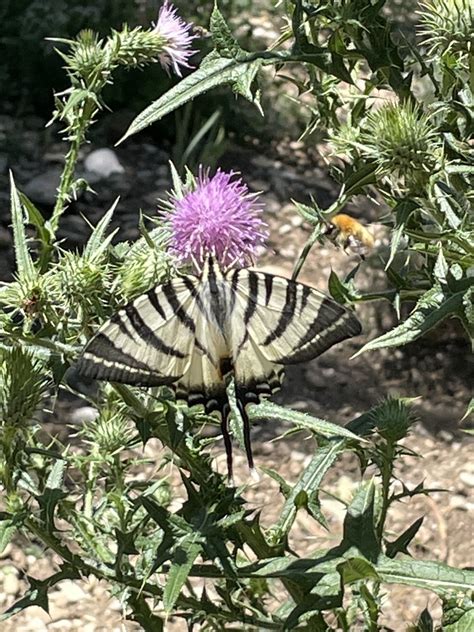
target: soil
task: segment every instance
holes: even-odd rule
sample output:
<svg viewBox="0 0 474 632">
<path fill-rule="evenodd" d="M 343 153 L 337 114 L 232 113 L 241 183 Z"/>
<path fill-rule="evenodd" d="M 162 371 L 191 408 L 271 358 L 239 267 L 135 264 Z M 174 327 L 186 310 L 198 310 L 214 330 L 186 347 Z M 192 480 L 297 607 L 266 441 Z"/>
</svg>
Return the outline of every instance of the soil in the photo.
<svg viewBox="0 0 474 632">
<path fill-rule="evenodd" d="M 439 560 L 458 567 L 473 566 L 474 483 L 473 442 L 461 429 L 461 421 L 471 396 L 472 360 L 468 343 L 456 322 L 451 322 L 419 342 L 400 349 L 378 351 L 350 358 L 365 342 L 394 325 L 397 319 L 390 306 L 377 304 L 362 307 L 358 313 L 364 325 L 363 335 L 328 351 L 322 357 L 288 371 L 284 386 L 275 401 L 343 425 L 389 394 L 418 398 L 414 404 L 419 420 L 405 444 L 421 458 L 404 457 L 397 473 L 409 488 L 424 480 L 425 487 L 444 488 L 445 492 L 438 491 L 395 506 L 390 515 L 390 527 L 396 535 L 422 515 L 425 521 L 409 550 L 417 558 Z M 234 145 L 219 162 L 223 168 L 238 170 L 253 191 L 261 191 L 271 232 L 268 250 L 262 253 L 259 267 L 288 276 L 309 233 L 309 226 L 298 216 L 291 199 L 310 204 L 311 195 L 325 208 L 336 196 L 337 186 L 329 177 L 318 152 L 299 143 L 283 141 L 274 146 Z M 94 225 L 119 193 L 121 197 L 113 228 L 120 225 L 120 239 L 136 239 L 139 208 L 153 216 L 156 199 L 170 186 L 167 151 L 143 141 L 119 148 L 116 153 L 126 172 L 95 184 L 96 196 L 88 194 L 72 205 L 61 224 L 64 247 L 79 248 L 90 231 L 84 217 Z M 124 619 L 120 602 L 107 594 L 107 586 L 91 577 L 78 582 L 63 581 L 51 594 L 49 615 L 35 606 L 0 624 L 2 632 L 32 632 L 53 631 L 102 632 L 139 629 Z M 25 574 L 41 579 L 57 569 L 59 559 L 40 550 L 35 543 L 16 539 L 3 553 L 0 560 L 0 607 L 6 608 L 19 599 L 26 585 Z M 253 443 L 257 465 L 275 469 L 287 482 L 295 481 L 315 448 L 313 442 L 300 435 L 273 441 L 285 429 L 274 424 L 253 428 Z M 341 531 L 343 507 L 328 494 L 321 494 L 322 509 L 328 519 L 329 532 L 300 510 L 289 541 L 296 552 L 306 555 L 336 541 Z M 20 189 L 36 175 L 44 174 L 63 152 L 61 144 L 41 144 L 39 128 L 32 123 L 14 156 L 7 157 Z M 440 604 L 432 593 L 398 586 L 385 589 L 383 623 L 394 630 L 405 630 L 427 606 L 434 617 L 440 617 Z M 345 210 L 369 223 L 376 237 L 376 250 L 361 267 L 356 278 L 362 290 L 383 284 L 378 255 L 387 247 L 387 232 L 380 222 L 383 212 L 374 202 L 362 199 Z M 259 482 L 250 482 L 245 456 L 235 448 L 236 482 L 247 484 L 245 495 L 251 506 L 261 509 L 263 524 L 272 526 L 282 505 L 277 483 L 263 473 Z M 314 246 L 299 279 L 325 290 L 331 269 L 344 276 L 359 262 L 359 257 L 327 244 Z M 348 499 L 361 476 L 355 460 L 345 455 L 323 481 L 324 490 Z M 3 280 L 10 277 L 14 267 L 9 217 L 3 215 L 0 230 L 0 268 Z M 45 419 L 45 429 L 55 435 L 61 427 L 62 437 L 76 407 L 84 404 L 69 400 L 60 403 L 52 416 Z M 2 173 L 0 183 L 2 208 L 7 208 L 7 179 Z M 226 461 L 222 450 L 216 449 L 215 467 L 224 472 Z M 165 628 L 173 632 L 186 629 L 182 622 L 170 620 Z M 176 503 L 184 493 L 176 480 Z M 154 455 L 158 461 L 161 448 L 155 447 Z"/>
</svg>

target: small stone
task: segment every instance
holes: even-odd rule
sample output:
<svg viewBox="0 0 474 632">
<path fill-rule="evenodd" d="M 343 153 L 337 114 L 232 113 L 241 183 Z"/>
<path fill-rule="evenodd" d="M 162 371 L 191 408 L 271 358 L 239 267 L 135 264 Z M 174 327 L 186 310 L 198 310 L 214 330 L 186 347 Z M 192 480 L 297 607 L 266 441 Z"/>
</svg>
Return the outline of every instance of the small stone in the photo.
<svg viewBox="0 0 474 632">
<path fill-rule="evenodd" d="M 108 178 L 113 174 L 120 174 L 125 172 L 124 168 L 119 161 L 114 151 L 107 148 L 103 148 L 92 151 L 86 158 L 84 164 L 86 170 L 94 173 L 104 179 Z"/>
<path fill-rule="evenodd" d="M 341 523 L 343 522 L 346 514 L 346 507 L 340 502 L 334 499 L 327 498 L 321 499 L 321 510 L 323 514 L 329 517 L 332 517 L 336 522 Z"/>
<path fill-rule="evenodd" d="M 461 471 L 459 475 L 459 479 L 466 485 L 469 487 L 474 487 L 474 473 L 473 473 L 466 471 Z"/>
<path fill-rule="evenodd" d="M 278 232 L 279 232 L 280 235 L 284 235 L 292 231 L 292 226 L 289 224 L 285 224 L 280 227 Z"/>
<path fill-rule="evenodd" d="M 68 619 L 59 619 L 52 622 L 48 625 L 48 629 L 51 630 L 56 630 L 59 632 L 63 632 L 64 630 L 68 630 L 72 628 L 74 624 L 74 622 Z"/>
<path fill-rule="evenodd" d="M 55 202 L 57 194 L 57 189 L 59 185 L 61 172 L 62 171 L 61 167 L 55 166 L 48 169 L 42 173 L 32 178 L 23 188 L 26 195 L 28 197 L 33 201 L 40 204 L 53 205 Z"/>
<path fill-rule="evenodd" d="M 352 498 L 355 484 L 353 480 L 348 476 L 343 474 L 339 478 L 337 482 L 337 488 L 336 495 L 344 501 L 349 502 Z"/>
<path fill-rule="evenodd" d="M 3 590 L 5 594 L 13 596 L 17 595 L 19 593 L 21 585 L 16 569 L 11 569 L 11 572 L 5 575 L 3 581 Z"/>
<path fill-rule="evenodd" d="M 304 222 L 304 218 L 302 216 L 298 215 L 294 215 L 290 220 L 293 227 L 300 227 L 302 226 Z"/>
<path fill-rule="evenodd" d="M 450 496 L 449 501 L 450 507 L 453 509 L 457 509 L 465 511 L 467 510 L 468 502 L 465 496 L 464 496 L 460 494 L 454 494 Z"/>
<path fill-rule="evenodd" d="M 250 186 L 253 191 L 263 192 L 268 190 L 268 184 L 267 182 L 263 180 L 259 180 L 255 179 L 250 182 Z"/>
<path fill-rule="evenodd" d="M 86 598 L 87 594 L 80 585 L 71 580 L 64 580 L 60 585 L 59 589 L 56 594 L 56 602 L 65 604 L 70 603 L 76 603 Z"/>
<path fill-rule="evenodd" d="M 23 625 L 20 625 L 16 628 L 17 632 L 30 632 L 34 630 L 34 632 L 47 632 L 48 629 L 44 621 L 39 618 L 28 618 L 28 622 Z"/>
<path fill-rule="evenodd" d="M 70 415 L 69 422 L 74 425 L 81 425 L 85 423 L 89 423 L 94 421 L 98 418 L 99 413 L 97 409 L 91 406 L 83 406 L 72 411 Z"/>
</svg>

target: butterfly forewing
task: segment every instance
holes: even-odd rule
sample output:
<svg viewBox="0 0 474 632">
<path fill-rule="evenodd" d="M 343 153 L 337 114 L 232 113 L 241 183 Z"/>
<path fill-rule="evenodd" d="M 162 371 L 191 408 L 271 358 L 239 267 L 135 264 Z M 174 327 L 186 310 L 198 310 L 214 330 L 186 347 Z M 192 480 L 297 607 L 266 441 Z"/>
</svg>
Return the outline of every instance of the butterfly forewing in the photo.
<svg viewBox="0 0 474 632">
<path fill-rule="evenodd" d="M 178 278 L 169 283 L 159 286 L 140 296 L 116 314 L 102 326 L 86 347 L 78 363 L 78 371 L 84 375 L 98 379 L 148 386 L 170 384 L 176 381 L 187 372 L 190 366 L 195 341 L 192 327 L 198 312 L 198 307 L 191 291 L 182 280 Z"/>
</svg>

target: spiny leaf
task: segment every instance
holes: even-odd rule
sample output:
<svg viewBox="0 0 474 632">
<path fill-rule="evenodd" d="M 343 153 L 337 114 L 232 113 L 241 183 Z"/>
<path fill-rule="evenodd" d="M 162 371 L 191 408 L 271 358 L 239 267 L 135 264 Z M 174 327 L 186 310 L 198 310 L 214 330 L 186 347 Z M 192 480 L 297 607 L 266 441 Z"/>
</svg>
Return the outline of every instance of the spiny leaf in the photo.
<svg viewBox="0 0 474 632">
<path fill-rule="evenodd" d="M 245 75 L 249 72 L 249 67 L 260 65 L 260 60 L 240 62 L 235 60 L 222 57 L 214 50 L 203 61 L 199 69 L 181 81 L 148 107 L 134 119 L 126 133 L 120 140 L 118 144 L 130 136 L 137 133 L 197 96 L 220 85 L 229 84 L 234 85 Z"/>
<path fill-rule="evenodd" d="M 440 287 L 436 285 L 425 293 L 419 300 L 411 315 L 402 323 L 394 329 L 364 345 L 353 357 L 357 356 L 367 351 L 387 347 L 402 346 L 419 338 L 446 318 L 454 315 L 459 316 L 463 298 L 463 293 L 459 292 L 446 298 Z"/>
<path fill-rule="evenodd" d="M 389 268 L 398 250 L 399 245 L 409 218 L 416 209 L 417 205 L 412 199 L 399 201 L 393 210 L 396 218 L 395 227 L 391 234 L 390 253 L 389 258 L 385 266 L 385 271 Z"/>
<path fill-rule="evenodd" d="M 295 519 L 299 506 L 304 495 L 306 499 L 318 489 L 323 478 L 337 457 L 345 448 L 345 441 L 336 441 L 318 449 L 310 462 L 305 468 L 288 496 L 280 515 L 279 519 L 273 530 L 275 541 L 278 541 L 287 536 Z"/>
<path fill-rule="evenodd" d="M 298 427 L 307 429 L 313 432 L 317 435 L 321 435 L 327 437 L 342 437 L 364 443 L 364 439 L 345 428 L 332 423 L 312 416 L 305 413 L 298 412 L 278 405 L 268 401 L 264 401 L 257 405 L 248 406 L 250 418 L 255 421 L 265 421 L 269 419 L 274 419 L 280 421 L 286 421 L 292 423 Z"/>
<path fill-rule="evenodd" d="M 163 605 L 167 613 L 170 613 L 179 597 L 182 589 L 188 577 L 194 562 L 202 550 L 202 544 L 199 540 L 202 534 L 194 533 L 186 536 L 180 541 L 173 554 L 172 563 L 169 572 L 163 595 Z"/>
<path fill-rule="evenodd" d="M 351 558 L 338 565 L 338 570 L 342 578 L 344 584 L 348 584 L 362 580 L 379 580 L 379 577 L 374 566 L 364 558 Z"/>
<path fill-rule="evenodd" d="M 343 542 L 347 547 L 354 546 L 370 561 L 375 561 L 380 551 L 380 547 L 377 538 L 375 530 L 376 517 L 374 510 L 375 487 L 373 479 L 361 484 L 357 490 L 351 503 L 348 508 L 344 523 L 344 533 Z"/>
<path fill-rule="evenodd" d="M 36 278 L 37 273 L 32 259 L 28 249 L 27 238 L 25 228 L 25 221 L 18 191 L 15 184 L 12 172 L 10 172 L 11 204 L 10 206 L 13 230 L 15 255 L 18 275 L 21 281 L 30 281 Z"/>
<path fill-rule="evenodd" d="M 415 560 L 410 557 L 399 557 L 393 559 L 380 555 L 377 561 L 376 569 L 382 581 L 389 583 L 398 583 L 430 590 L 441 596 L 449 594 L 453 591 L 459 591 L 466 592 L 472 590 L 474 583 L 474 571 L 454 568 L 440 562 Z"/>
<path fill-rule="evenodd" d="M 386 549 L 386 553 L 389 558 L 393 558 L 397 554 L 401 552 L 408 554 L 407 548 L 417 533 L 421 526 L 423 522 L 424 518 L 420 517 L 411 524 L 397 539 L 392 542 L 387 543 Z"/>
<path fill-rule="evenodd" d="M 2 553 L 10 542 L 17 529 L 14 518 L 8 518 L 1 521 L 0 524 L 0 553 Z"/>
<path fill-rule="evenodd" d="M 245 52 L 239 45 L 233 36 L 224 18 L 219 10 L 216 1 L 210 19 L 210 30 L 213 42 L 216 49 L 222 57 L 231 57 L 236 58 Z"/>
<path fill-rule="evenodd" d="M 94 259 L 99 257 L 108 247 L 118 229 L 106 238 L 106 233 L 114 212 L 120 199 L 118 197 L 114 202 L 111 207 L 104 215 L 95 227 L 87 242 L 83 252 L 84 259 Z"/>
</svg>

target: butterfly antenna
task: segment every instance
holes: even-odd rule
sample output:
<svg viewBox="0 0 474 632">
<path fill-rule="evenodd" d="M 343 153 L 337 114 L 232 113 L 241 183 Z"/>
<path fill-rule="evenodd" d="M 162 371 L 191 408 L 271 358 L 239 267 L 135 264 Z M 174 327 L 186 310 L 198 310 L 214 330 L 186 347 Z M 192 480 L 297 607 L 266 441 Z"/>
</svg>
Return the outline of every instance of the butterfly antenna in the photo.
<svg viewBox="0 0 474 632">
<path fill-rule="evenodd" d="M 246 411 L 245 406 L 241 400 L 237 397 L 237 405 L 242 418 L 243 424 L 243 432 L 244 442 L 247 458 L 249 468 L 252 473 L 252 477 L 255 470 L 254 464 L 251 444 L 250 429 L 250 421 Z"/>
<path fill-rule="evenodd" d="M 222 409 L 221 418 L 221 430 L 225 448 L 226 452 L 227 459 L 228 481 L 231 482 L 233 481 L 233 467 L 232 446 L 231 437 L 229 432 L 228 417 L 229 419 L 230 408 L 228 403 L 225 403 Z"/>
</svg>

